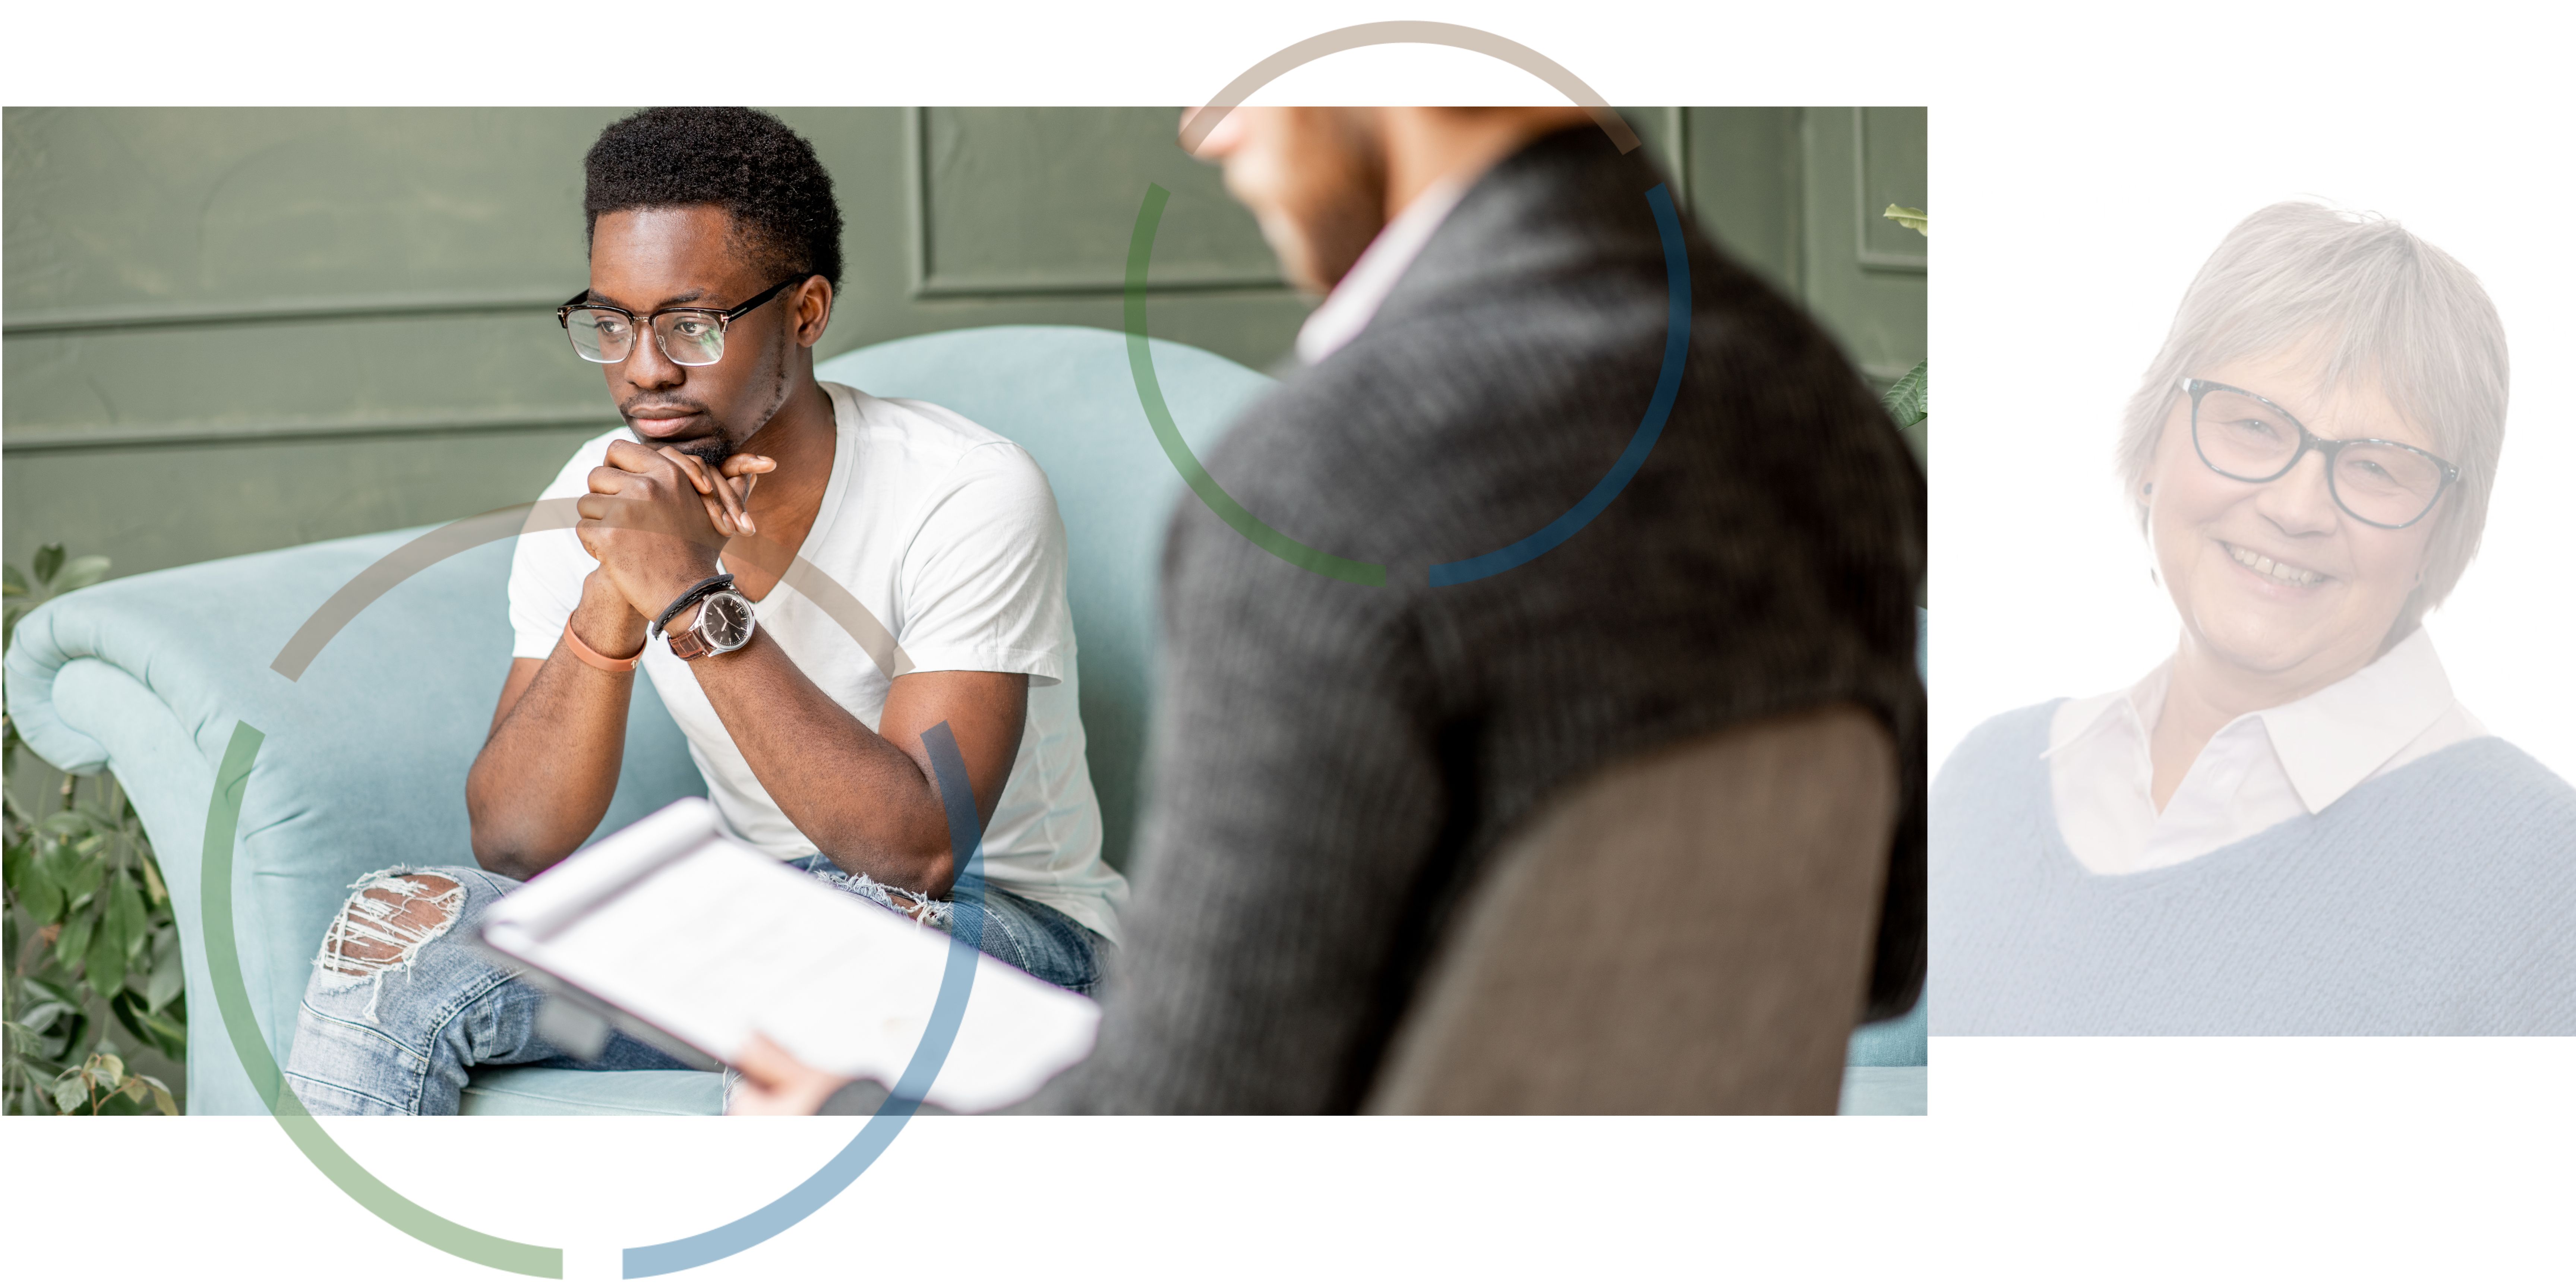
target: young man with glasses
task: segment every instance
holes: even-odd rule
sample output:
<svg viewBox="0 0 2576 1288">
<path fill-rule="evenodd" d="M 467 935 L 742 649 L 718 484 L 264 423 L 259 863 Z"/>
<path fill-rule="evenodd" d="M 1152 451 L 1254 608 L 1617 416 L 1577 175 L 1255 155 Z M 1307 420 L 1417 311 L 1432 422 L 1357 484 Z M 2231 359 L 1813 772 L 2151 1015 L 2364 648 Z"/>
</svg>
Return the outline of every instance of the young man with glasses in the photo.
<svg viewBox="0 0 2576 1288">
<path fill-rule="evenodd" d="M 565 1062 L 612 1068 L 678 1067 L 667 1056 L 621 1035 L 595 1054 L 570 1052 L 540 1030 L 541 993 L 449 932 L 586 841 L 614 795 L 635 672 L 644 671 L 681 728 L 728 829 L 752 846 L 855 894 L 944 928 L 952 915 L 949 832 L 922 734 L 944 722 L 955 736 L 985 821 L 982 949 L 1048 981 L 1087 992 L 1096 982 L 1125 883 L 1104 861 L 1075 698 L 1074 644 L 1065 599 L 1065 538 L 1046 479 L 1032 458 L 1005 439 L 941 408 L 816 381 L 812 361 L 838 287 L 840 215 L 812 147 L 773 118 L 745 109 L 653 109 L 610 125 L 586 158 L 590 285 L 556 312 L 577 356 L 599 366 L 625 427 L 584 444 L 543 496 L 573 501 L 581 522 L 521 537 L 509 587 L 517 652 L 467 789 L 477 867 L 409 869 L 368 877 L 328 932 L 305 998 L 288 1075 L 305 1104 L 323 1113 L 454 1113 L 472 1065 Z"/>
</svg>

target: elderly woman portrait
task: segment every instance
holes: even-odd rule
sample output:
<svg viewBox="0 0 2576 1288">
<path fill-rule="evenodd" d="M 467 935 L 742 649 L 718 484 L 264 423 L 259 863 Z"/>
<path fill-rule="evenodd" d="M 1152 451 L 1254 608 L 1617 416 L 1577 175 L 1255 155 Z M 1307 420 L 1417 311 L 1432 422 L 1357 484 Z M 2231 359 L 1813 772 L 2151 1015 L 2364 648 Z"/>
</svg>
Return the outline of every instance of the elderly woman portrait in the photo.
<svg viewBox="0 0 2576 1288">
<path fill-rule="evenodd" d="M 2123 418 L 2115 462 L 2160 589 L 2182 622 L 2168 659 L 2111 692 L 2008 712 L 1978 726 L 1942 766 L 1930 798 L 1930 1009 L 1935 1034 L 2500 1034 L 2576 1032 L 2576 789 L 2485 726 L 2456 699 L 2423 617 L 2444 602 L 2477 552 L 2503 443 L 2508 397 L 2507 337 L 2486 293 L 2469 269 L 2390 220 L 2290 202 L 2259 210 L 2232 230 L 2197 274 Z"/>
</svg>

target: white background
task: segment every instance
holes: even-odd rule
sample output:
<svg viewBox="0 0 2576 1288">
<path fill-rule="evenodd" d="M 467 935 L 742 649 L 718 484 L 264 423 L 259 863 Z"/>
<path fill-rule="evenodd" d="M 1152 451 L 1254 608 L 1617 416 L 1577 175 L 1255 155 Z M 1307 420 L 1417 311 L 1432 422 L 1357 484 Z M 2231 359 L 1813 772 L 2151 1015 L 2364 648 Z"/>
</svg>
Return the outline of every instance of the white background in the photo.
<svg viewBox="0 0 2576 1288">
<path fill-rule="evenodd" d="M 608 6 L 52 6 L 10 15 L 7 102 L 1197 102 L 1272 50 L 1340 25 L 1397 18 L 1468 22 L 1538 47 L 1618 103 L 1930 103 L 1937 244 L 1932 343 L 1946 390 L 1932 434 L 1936 756 L 1975 718 L 2038 698 L 2110 687 L 2151 664 L 2161 619 L 2107 476 L 2113 420 L 2193 268 L 2237 216 L 2303 190 L 2394 214 L 2483 274 L 2512 328 L 2517 396 L 2489 551 L 2434 628 L 2466 697 L 2494 727 L 2566 767 L 2565 682 L 2540 651 L 2563 637 L 2566 579 L 2541 482 L 2565 477 L 2567 346 L 2567 220 L 2563 42 L 2479 5 L 1928 6 L 1356 5 L 703 6 L 648 1 Z M 1936 1041 L 1929 1120 L 920 1121 L 824 1212 L 762 1247 L 672 1282 L 1261 1284 L 1514 1282 L 2481 1283 L 2562 1279 L 2572 1042 L 2028 1041 Z M 390 1231 L 337 1192 L 265 1120 L 6 1121 L 0 1123 L 0 1251 L 14 1280 L 396 1284 L 502 1281 Z M 361 1162 L 429 1208 L 509 1238 L 568 1246 L 573 1279 L 613 1277 L 617 1246 L 694 1232 L 763 1204 L 847 1141 L 855 1121 L 510 1120 L 330 1124 Z M 1546 101 L 1536 81 L 1470 54 L 1422 47 L 1355 52 L 1292 74 L 1255 101 Z M 1970 469 L 1998 433 L 2029 379 L 2061 392 L 2069 412 L 2017 486 Z M 2178 164 L 2197 149 L 2209 194 L 2179 194 Z"/>
</svg>

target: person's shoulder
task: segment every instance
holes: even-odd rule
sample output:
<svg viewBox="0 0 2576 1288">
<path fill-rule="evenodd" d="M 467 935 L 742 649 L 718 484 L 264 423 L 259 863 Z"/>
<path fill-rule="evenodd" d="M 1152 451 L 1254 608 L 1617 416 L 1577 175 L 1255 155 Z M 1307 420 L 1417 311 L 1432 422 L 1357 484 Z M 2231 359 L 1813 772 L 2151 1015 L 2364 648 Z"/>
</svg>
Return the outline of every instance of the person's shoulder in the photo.
<svg viewBox="0 0 2576 1288">
<path fill-rule="evenodd" d="M 941 477 L 953 477 L 959 483 L 1046 484 L 1043 470 L 1026 450 L 1006 436 L 942 405 L 919 399 L 879 397 L 848 386 L 823 381 L 823 387 L 837 399 L 847 398 L 856 420 L 844 420 L 841 430 L 867 439 L 872 447 L 892 447 L 917 469 Z"/>
<path fill-rule="evenodd" d="M 2576 788 L 2535 757 L 2502 737 L 2486 736 L 2468 740 L 2432 754 L 2415 764 L 2388 776 L 2392 794 L 2444 802 L 2441 812 L 2454 825 L 2492 833 L 2498 845 L 2517 835 L 2550 839 L 2576 868 Z"/>
<path fill-rule="evenodd" d="M 2009 711 L 1987 718 L 1966 735 L 1943 763 L 1937 787 L 1954 788 L 1972 780 L 1987 780 L 2017 768 L 2026 772 L 2045 755 L 2052 716 L 2065 699 L 2053 700 Z"/>
<path fill-rule="evenodd" d="M 944 453 L 952 457 L 982 446 L 1013 443 L 1005 436 L 949 408 L 922 399 L 880 396 L 834 382 L 820 382 L 823 389 L 853 414 L 839 417 L 842 431 L 871 437 L 900 439 L 912 450 L 929 455 Z"/>
</svg>

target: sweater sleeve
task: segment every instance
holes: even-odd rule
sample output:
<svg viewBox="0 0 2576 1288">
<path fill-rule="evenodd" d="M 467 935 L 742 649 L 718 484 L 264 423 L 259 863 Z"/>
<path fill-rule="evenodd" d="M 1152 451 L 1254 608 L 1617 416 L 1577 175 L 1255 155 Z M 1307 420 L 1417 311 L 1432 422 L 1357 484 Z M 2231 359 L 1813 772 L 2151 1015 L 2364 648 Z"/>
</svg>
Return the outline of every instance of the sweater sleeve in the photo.
<svg viewBox="0 0 2576 1288">
<path fill-rule="evenodd" d="M 1185 500 L 1166 548 L 1163 663 L 1129 936 L 1110 972 L 1096 1054 L 1033 1107 L 1096 1112 L 1315 1113 L 1355 1108 L 1401 998 L 1385 994 L 1406 976 L 1407 919 L 1420 916 L 1450 789 L 1443 782 L 1425 664 L 1407 591 L 1339 582 L 1286 564 Z"/>
</svg>

